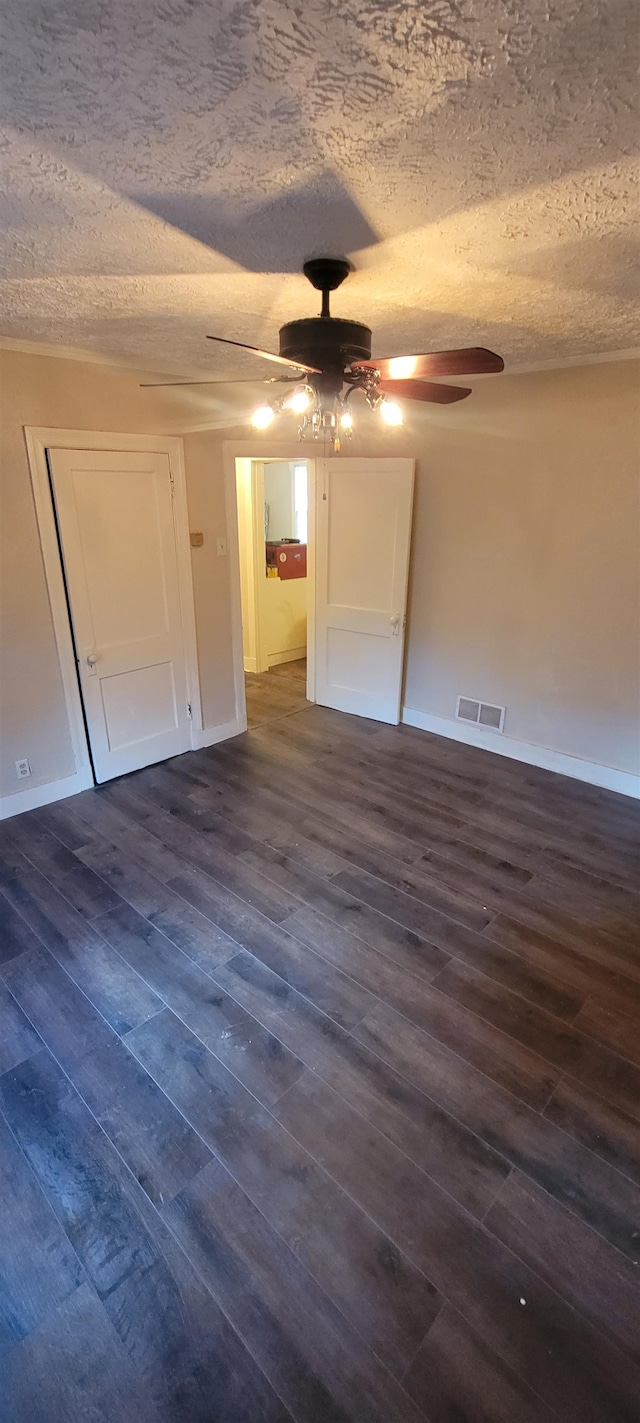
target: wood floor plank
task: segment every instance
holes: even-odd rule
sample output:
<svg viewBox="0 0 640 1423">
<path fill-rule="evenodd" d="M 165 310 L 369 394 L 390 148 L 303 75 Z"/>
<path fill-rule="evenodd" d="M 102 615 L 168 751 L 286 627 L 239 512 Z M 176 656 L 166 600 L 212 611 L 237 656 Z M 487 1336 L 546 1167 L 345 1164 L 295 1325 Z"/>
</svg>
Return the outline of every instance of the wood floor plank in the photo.
<svg viewBox="0 0 640 1423">
<path fill-rule="evenodd" d="M 331 964 L 342 968 L 374 994 L 500 1084 L 533 1106 L 543 1107 L 561 1073 L 540 1057 L 459 1006 L 454 1000 L 370 949 L 354 936 L 332 924 L 313 910 L 302 908 L 285 921 L 284 926 Z"/>
<path fill-rule="evenodd" d="M 635 1418 L 640 1375 L 633 1364 L 545 1283 L 410 1162 L 372 1123 L 366 1122 L 323 1082 L 308 1073 L 283 1097 L 275 1110 L 290 1132 L 316 1154 L 325 1168 L 429 1275 L 449 1303 L 459 1310 L 484 1343 L 566 1423 L 602 1423 Z M 491 1417 L 491 1401 L 485 1397 L 486 1416 Z"/>
<path fill-rule="evenodd" d="M 331 824 L 336 823 L 348 832 L 361 837 L 401 859 L 406 859 L 410 862 L 418 858 L 428 846 L 428 836 L 425 831 L 416 844 L 404 827 L 398 830 L 383 814 L 374 815 L 368 812 L 368 806 L 354 806 L 327 793 L 326 781 L 320 786 L 317 781 L 307 787 L 294 777 L 296 792 L 291 796 L 301 810 L 307 814 L 311 806 L 314 814 L 319 814 Z M 273 786 L 276 770 L 267 754 L 259 766 L 251 765 L 251 778 L 257 786 L 267 789 Z M 246 752 L 235 747 L 230 751 L 226 751 L 222 760 L 223 766 L 243 775 Z M 463 823 L 455 818 L 452 823 L 437 827 L 449 838 Z M 429 832 L 435 834 L 436 826 L 432 821 Z"/>
<path fill-rule="evenodd" d="M 563 1078 L 554 1090 L 543 1113 L 594 1152 L 640 1185 L 640 1135 L 637 1122 L 617 1106 L 573 1080 Z"/>
<path fill-rule="evenodd" d="M 583 906 L 579 918 L 569 912 L 566 902 L 563 909 L 548 903 L 540 896 L 535 888 L 530 891 L 527 887 L 519 892 L 507 905 L 496 904 L 498 909 L 527 926 L 547 935 L 562 946 L 576 949 L 586 957 L 621 972 L 638 981 L 640 977 L 640 957 L 638 953 L 638 930 L 617 936 L 597 922 L 599 915 L 593 910 Z"/>
<path fill-rule="evenodd" d="M 454 925 L 459 922 L 479 932 L 488 925 L 493 915 L 461 898 L 458 918 L 453 912 L 454 906 L 449 906 L 450 912 L 443 914 L 428 901 L 396 888 L 354 867 L 345 869 L 333 877 L 331 882 L 347 894 L 369 905 L 405 927 L 423 935 L 447 950 L 449 933 L 455 936 Z"/>
<path fill-rule="evenodd" d="M 9 832 L 14 842 L 34 867 L 39 870 L 73 906 L 84 917 L 90 920 L 116 906 L 119 901 L 118 895 L 47 828 L 37 822 L 25 821 L 24 817 L 18 817 L 16 822 L 10 822 Z"/>
<path fill-rule="evenodd" d="M 159 809 L 148 813 L 145 808 L 143 823 L 154 831 L 159 839 L 171 848 L 186 862 L 243 899 L 247 903 L 275 922 L 279 922 L 296 907 L 293 898 L 270 881 L 255 873 L 227 851 L 216 846 L 185 824 Z M 125 804 L 123 786 L 113 789 L 113 798 Z M 127 804 L 131 804 L 131 793 L 127 790 Z"/>
<path fill-rule="evenodd" d="M 451 962 L 437 977 L 437 985 L 441 990 L 525 1045 L 545 1056 L 547 1060 L 585 1085 L 610 1098 L 640 1121 L 640 1068 L 574 1027 L 532 1005 L 465 964 Z"/>
<path fill-rule="evenodd" d="M 42 1041 L 25 1015 L 12 994 L 7 989 L 4 982 L 0 982 L 0 1074 L 17 1065 L 42 1048 Z"/>
<path fill-rule="evenodd" d="M 38 1030 L 40 1037 L 66 1072 L 150 1198 L 158 1203 L 171 1198 L 209 1159 L 209 1151 L 147 1074 L 55 961 L 43 962 L 41 956 L 27 956 L 6 971 L 10 987 Z"/>
<path fill-rule="evenodd" d="M 213 1398 L 220 1417 L 256 1419 L 256 1423 L 291 1423 L 291 1417 L 183 1255 L 84 1104 L 45 1051 L 0 1079 L 0 1100 L 18 1140 L 85 1269 L 126 1352 L 137 1380 L 155 1409 L 154 1418 L 172 1423 L 188 1418 L 196 1423 L 210 1423 Z"/>
<path fill-rule="evenodd" d="M 49 1315 L 38 1326 L 4 1361 L 0 1379 L 0 1416 L 14 1423 L 108 1423 L 116 1418 L 123 1423 L 156 1423 L 158 1415 L 130 1364 L 125 1345 L 117 1336 L 103 1306 L 91 1286 L 85 1282 Z"/>
<path fill-rule="evenodd" d="M 636 1322 L 640 1249 L 640 808 L 626 797 L 406 726 L 392 727 L 315 706 L 294 711 L 287 671 L 255 679 L 267 719 L 251 731 L 4 822 L 0 829 L 0 1099 L 13 1132 L 11 1166 L 0 1180 L 0 1309 L 5 1348 L 0 1405 L 16 1423 L 130 1423 L 289 1423 L 606 1423 L 635 1423 L 640 1395 Z"/>
<path fill-rule="evenodd" d="M 184 900 L 167 888 L 165 880 L 180 871 L 182 862 L 163 847 L 156 837 L 129 822 L 105 803 L 103 797 L 96 797 L 91 816 L 92 831 L 89 843 L 77 846 L 77 856 L 112 886 L 118 896 L 150 921 L 206 971 L 213 963 L 224 961 L 234 950 L 227 937 Z M 62 834 L 76 840 L 83 830 L 89 835 L 89 826 L 78 814 L 65 809 L 63 823 L 53 822 Z M 68 829 L 71 818 L 78 829 Z M 54 807 L 56 814 L 63 815 L 59 807 Z M 97 830 L 97 825 L 104 829 L 104 835 Z"/>
<path fill-rule="evenodd" d="M 42 941 L 0 889 L 0 966 L 18 957 L 25 952 L 42 947 Z"/>
<path fill-rule="evenodd" d="M 85 1277 L 79 1261 L 41 1191 L 31 1170 L 4 1118 L 0 1115 L 0 1353 L 3 1357 L 0 1378 L 5 1366 L 4 1353 L 29 1334 L 50 1311 L 71 1295 Z"/>
<path fill-rule="evenodd" d="M 496 945 L 485 943 L 491 934 L 491 925 L 487 925 L 485 935 L 456 923 L 448 917 L 425 910 L 409 913 L 405 903 L 411 903 L 410 896 L 395 894 L 393 902 L 384 887 L 370 877 L 340 874 L 334 882 L 354 895 L 359 891 L 371 905 L 381 910 L 384 903 L 387 907 L 386 912 L 401 916 L 400 922 L 405 923 L 408 916 L 422 925 L 422 932 L 435 944 L 452 956 L 479 967 L 484 964 L 489 975 L 515 988 L 531 1001 L 546 1007 L 562 1016 L 574 1016 L 584 1000 L 560 982 L 555 982 L 548 974 L 536 976 L 517 955 L 505 956 Z"/>
<path fill-rule="evenodd" d="M 405 1385 L 415 1401 L 425 1408 L 432 1423 L 495 1423 L 551 1423 L 560 1416 L 551 1412 L 536 1393 L 522 1381 L 504 1361 L 471 1327 L 458 1311 L 446 1304 L 429 1332 L 405 1378 Z"/>
<path fill-rule="evenodd" d="M 638 1268 L 516 1169 L 508 1178 L 485 1218 L 486 1227 L 559 1293 L 565 1296 L 589 1320 L 640 1366 L 640 1274 Z"/>
<path fill-rule="evenodd" d="M 635 1064 L 640 1067 L 640 1037 L 637 1019 L 622 1013 L 615 1013 L 593 999 L 588 999 L 574 1021 L 575 1029 L 592 1037 Z"/>
<path fill-rule="evenodd" d="M 273 1031 L 298 1054 L 308 1067 L 319 1074 L 386 1134 L 477 1216 L 483 1215 L 510 1167 L 494 1149 L 405 1079 L 361 1042 L 346 1034 L 269 970 L 245 953 L 216 971 L 216 978 L 253 1013 L 258 1020 Z"/>
<path fill-rule="evenodd" d="M 303 1070 L 301 1062 L 274 1035 L 268 1032 L 216 983 L 186 957 L 157 930 L 128 906 L 106 916 L 100 927 L 105 936 L 175 1014 L 210 1048 L 239 1080 L 265 1105 L 277 1099 Z"/>
<path fill-rule="evenodd" d="M 116 1039 L 116 1033 L 55 959 L 43 947 L 27 953 L 3 969 L 3 977 L 7 986 L 33 1027 L 65 1069 L 88 1053 L 111 1045 Z"/>
<path fill-rule="evenodd" d="M 28 868 L 15 876 L 4 888 L 13 905 L 35 930 L 50 952 L 118 1033 L 126 1031 L 159 1009 L 159 1000 L 143 982 L 106 943 L 97 932 L 37 870 Z"/>
<path fill-rule="evenodd" d="M 326 882 L 307 872 L 296 862 L 265 845 L 253 853 L 252 864 L 261 863 L 269 880 L 285 888 L 290 897 L 290 914 L 298 908 L 298 900 L 315 909 L 340 926 L 349 930 L 368 944 L 391 957 L 406 957 L 407 948 L 414 950 L 415 972 L 425 976 L 432 976 L 448 957 L 429 941 L 425 932 L 419 934 L 412 928 L 403 926 L 335 885 L 334 881 Z"/>
<path fill-rule="evenodd" d="M 579 871 L 570 876 L 566 874 L 558 878 L 540 873 L 529 882 L 529 898 L 550 910 L 564 911 L 581 925 L 600 931 L 616 940 L 626 941 L 631 947 L 637 946 L 640 936 L 640 895 L 631 890 L 624 890 L 597 877 Z"/>
<path fill-rule="evenodd" d="M 298 1423 L 370 1423 L 413 1423 L 414 1413 L 408 1397 L 266 1219 L 217 1159 L 211 1162 L 165 1210 L 165 1216 L 183 1248 Z"/>
<path fill-rule="evenodd" d="M 235 942 L 179 896 L 148 874 L 123 849 L 108 847 L 80 852 L 103 877 L 117 889 L 121 901 L 150 922 L 205 971 L 230 957 L 236 949 Z M 101 916 L 100 925 L 105 922 Z"/>
<path fill-rule="evenodd" d="M 92 849 L 91 859 L 107 875 L 111 864 L 122 895 L 174 940 L 200 965 L 209 971 L 219 962 L 231 956 L 241 946 L 247 947 L 343 1025 L 348 1026 L 359 1020 L 373 1003 L 372 995 L 352 978 L 338 969 L 329 979 L 318 958 L 290 935 L 273 924 L 251 905 L 199 870 L 183 864 L 180 873 L 157 896 L 162 901 L 162 893 L 170 895 L 176 904 L 184 906 L 204 927 L 204 948 L 199 939 L 195 950 L 190 933 L 185 940 L 176 930 L 176 912 L 174 907 L 161 919 L 153 908 L 153 883 L 139 891 L 139 872 L 125 869 L 118 851 L 113 852 L 107 861 Z M 208 953 L 207 930 L 212 938 L 213 951 Z M 108 937 L 107 919 L 99 923 Z"/>
<path fill-rule="evenodd" d="M 615 968 L 597 962 L 579 950 L 561 943 L 539 930 L 531 928 L 508 916 L 498 915 L 483 934 L 495 945 L 501 946 L 547 973 L 554 980 L 559 980 L 586 998 L 596 991 L 601 1001 L 620 1011 L 640 1012 L 640 987 L 638 983 Z"/>
<path fill-rule="evenodd" d="M 128 1042 L 139 1059 L 204 1138 L 235 1179 L 382 1360 L 397 1374 L 404 1372 L 439 1307 L 439 1298 L 431 1283 L 396 1250 L 386 1238 L 328 1177 L 206 1048 L 167 1010 L 128 1036 Z"/>
<path fill-rule="evenodd" d="M 387 1006 L 377 1009 L 354 1030 L 357 1037 L 380 1055 L 408 1080 L 493 1146 L 510 1164 L 520 1169 L 632 1259 L 640 1261 L 640 1193 L 635 1185 L 555 1127 L 545 1118 L 512 1098 L 503 1090 L 455 1058 Z"/>
<path fill-rule="evenodd" d="M 210 1159 L 208 1148 L 120 1040 L 85 1056 L 73 1064 L 70 1079 L 146 1193 L 156 1205 L 162 1205 L 173 1197 Z"/>
</svg>

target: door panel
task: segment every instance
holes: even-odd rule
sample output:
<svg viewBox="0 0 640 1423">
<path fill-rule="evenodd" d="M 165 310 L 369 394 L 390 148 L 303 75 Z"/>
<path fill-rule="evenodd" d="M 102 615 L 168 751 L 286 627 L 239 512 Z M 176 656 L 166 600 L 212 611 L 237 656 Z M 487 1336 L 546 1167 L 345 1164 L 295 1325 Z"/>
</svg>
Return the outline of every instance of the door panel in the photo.
<svg viewBox="0 0 640 1423">
<path fill-rule="evenodd" d="M 191 742 L 169 458 L 166 453 L 54 450 L 49 456 L 88 732 L 97 779 L 103 781 L 189 749 Z"/>
<path fill-rule="evenodd" d="M 318 461 L 317 496 L 316 663 L 316 699 L 319 704 L 394 724 L 400 719 L 405 617 L 414 473 L 414 461 L 406 459 L 338 459 Z"/>
</svg>

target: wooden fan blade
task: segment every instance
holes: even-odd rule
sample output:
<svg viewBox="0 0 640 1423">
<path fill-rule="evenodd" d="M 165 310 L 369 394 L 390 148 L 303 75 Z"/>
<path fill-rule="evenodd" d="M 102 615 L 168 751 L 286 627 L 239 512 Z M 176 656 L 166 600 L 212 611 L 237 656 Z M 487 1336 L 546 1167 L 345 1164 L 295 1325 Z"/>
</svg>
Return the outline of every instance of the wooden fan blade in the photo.
<svg viewBox="0 0 640 1423">
<path fill-rule="evenodd" d="M 298 383 L 295 377 L 283 377 L 259 378 L 235 378 L 193 381 L 157 382 L 141 383 L 139 388 L 154 388 L 219 384 L 224 385 L 233 385 L 241 383 L 248 383 L 255 385 L 259 383 L 263 384 L 282 383 Z"/>
<path fill-rule="evenodd" d="M 427 402 L 446 404 L 462 400 L 472 393 L 469 388 L 450 386 L 419 380 L 380 379 L 380 387 L 386 394 Z"/>
<path fill-rule="evenodd" d="M 474 374 L 497 373 L 504 369 L 504 361 L 500 356 L 484 348 L 467 348 L 416 355 L 374 359 L 362 362 L 355 362 L 353 366 L 379 370 L 382 376 L 393 379 L 410 377 L 453 376 Z"/>
<path fill-rule="evenodd" d="M 248 351 L 270 361 L 281 364 L 293 369 L 309 373 L 321 373 L 319 369 L 305 364 L 301 362 L 292 360 L 273 353 L 267 352 L 256 347 L 228 339 L 208 335 L 207 339 L 230 345 Z"/>
</svg>

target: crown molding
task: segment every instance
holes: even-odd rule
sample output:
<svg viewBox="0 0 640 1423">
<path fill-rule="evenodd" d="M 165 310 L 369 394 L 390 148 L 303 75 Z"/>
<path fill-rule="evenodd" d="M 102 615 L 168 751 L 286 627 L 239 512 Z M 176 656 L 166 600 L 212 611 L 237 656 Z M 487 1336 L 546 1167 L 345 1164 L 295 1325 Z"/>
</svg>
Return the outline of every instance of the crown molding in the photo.
<svg viewBox="0 0 640 1423">
<path fill-rule="evenodd" d="M 505 363 L 504 375 L 516 375 L 575 368 L 600 364 L 627 361 L 640 360 L 640 347 L 620 350 L 565 357 L 559 357 L 544 361 L 511 365 Z M 474 376 L 474 381 L 479 378 Z"/>
<path fill-rule="evenodd" d="M 118 357 L 102 355 L 90 350 L 44 342 L 34 342 L 0 335 L 0 349 L 19 354 L 26 354 L 93 364 L 129 371 L 137 375 L 143 374 L 169 375 L 165 367 L 142 366 L 138 363 Z M 176 376 L 177 381 L 186 378 L 183 376 Z"/>
</svg>

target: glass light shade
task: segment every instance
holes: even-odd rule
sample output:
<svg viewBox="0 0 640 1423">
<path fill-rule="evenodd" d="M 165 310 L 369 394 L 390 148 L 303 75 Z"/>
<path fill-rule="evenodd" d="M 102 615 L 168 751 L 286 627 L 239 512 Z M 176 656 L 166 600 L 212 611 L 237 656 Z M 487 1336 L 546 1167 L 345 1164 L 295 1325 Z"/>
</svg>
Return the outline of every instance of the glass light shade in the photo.
<svg viewBox="0 0 640 1423">
<path fill-rule="evenodd" d="M 251 417 L 251 423 L 254 428 L 259 429 L 266 429 L 272 422 L 274 418 L 274 412 L 270 406 L 263 405 L 257 408 Z"/>
<path fill-rule="evenodd" d="M 341 415 L 340 422 L 342 428 L 349 430 L 353 428 L 353 416 L 351 412 L 347 410 Z"/>
</svg>

